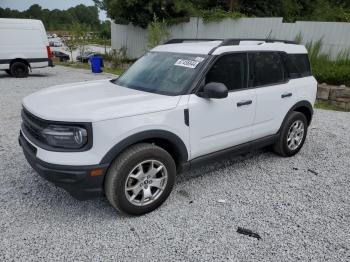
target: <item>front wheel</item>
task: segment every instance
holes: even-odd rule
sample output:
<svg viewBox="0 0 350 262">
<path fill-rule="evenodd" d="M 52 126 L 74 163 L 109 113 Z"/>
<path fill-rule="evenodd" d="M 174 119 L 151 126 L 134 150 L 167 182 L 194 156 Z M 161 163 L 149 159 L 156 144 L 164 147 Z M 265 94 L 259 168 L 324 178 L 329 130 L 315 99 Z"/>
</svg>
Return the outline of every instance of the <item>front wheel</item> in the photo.
<svg viewBox="0 0 350 262">
<path fill-rule="evenodd" d="M 124 151 L 122 154 L 115 159 L 108 170 L 105 182 L 105 192 L 108 200 L 115 208 L 124 213 L 131 215 L 141 215 L 152 211 L 158 207 L 166 200 L 170 193 L 175 182 L 176 168 L 174 160 L 168 152 L 161 148 L 152 144 L 145 143 L 141 143 L 132 146 Z"/>
<path fill-rule="evenodd" d="M 290 114 L 282 127 L 278 140 L 273 148 L 276 153 L 283 156 L 292 156 L 298 153 L 302 147 L 305 141 L 307 133 L 307 120 L 304 114 L 295 111 Z"/>
</svg>

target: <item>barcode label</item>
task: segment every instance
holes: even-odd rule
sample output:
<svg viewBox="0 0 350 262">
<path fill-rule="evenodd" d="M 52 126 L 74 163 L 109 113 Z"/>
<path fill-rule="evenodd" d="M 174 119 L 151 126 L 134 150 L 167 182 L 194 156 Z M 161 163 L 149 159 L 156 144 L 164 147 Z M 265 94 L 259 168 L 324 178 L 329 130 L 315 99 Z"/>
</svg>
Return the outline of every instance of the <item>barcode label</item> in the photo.
<svg viewBox="0 0 350 262">
<path fill-rule="evenodd" d="M 180 66 L 190 68 L 194 68 L 192 69 L 196 68 L 196 66 L 201 62 L 197 61 L 189 60 L 178 59 L 174 65 L 176 66 Z"/>
</svg>

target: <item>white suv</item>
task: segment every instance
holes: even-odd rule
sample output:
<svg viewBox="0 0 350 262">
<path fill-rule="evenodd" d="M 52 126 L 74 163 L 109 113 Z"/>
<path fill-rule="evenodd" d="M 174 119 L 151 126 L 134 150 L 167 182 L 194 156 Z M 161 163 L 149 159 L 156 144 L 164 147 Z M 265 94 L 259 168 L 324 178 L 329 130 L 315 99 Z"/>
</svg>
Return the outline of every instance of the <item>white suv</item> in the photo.
<svg viewBox="0 0 350 262">
<path fill-rule="evenodd" d="M 174 184 L 176 173 L 202 162 L 216 157 L 272 145 L 275 151 L 282 156 L 294 156 L 303 145 L 313 113 L 313 106 L 316 97 L 317 83 L 311 72 L 307 52 L 304 46 L 281 40 L 203 40 L 175 39 L 155 48 L 141 58 L 117 79 L 68 84 L 45 89 L 24 98 L 22 114 L 23 121 L 19 139 L 25 155 L 30 164 L 41 176 L 63 188 L 78 199 L 87 199 L 105 194 L 114 207 L 127 214 L 140 215 L 153 210 L 162 204 L 170 193 Z"/>
</svg>

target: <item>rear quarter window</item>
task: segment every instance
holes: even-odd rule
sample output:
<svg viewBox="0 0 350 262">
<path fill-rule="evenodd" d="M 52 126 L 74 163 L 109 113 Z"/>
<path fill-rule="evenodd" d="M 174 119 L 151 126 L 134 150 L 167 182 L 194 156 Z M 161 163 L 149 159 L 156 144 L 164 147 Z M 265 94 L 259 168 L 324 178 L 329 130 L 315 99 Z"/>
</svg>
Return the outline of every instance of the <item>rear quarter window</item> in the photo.
<svg viewBox="0 0 350 262">
<path fill-rule="evenodd" d="M 286 64 L 289 75 L 289 78 L 298 78 L 302 77 L 311 76 L 311 71 L 309 59 L 307 54 L 288 54 Z"/>
</svg>

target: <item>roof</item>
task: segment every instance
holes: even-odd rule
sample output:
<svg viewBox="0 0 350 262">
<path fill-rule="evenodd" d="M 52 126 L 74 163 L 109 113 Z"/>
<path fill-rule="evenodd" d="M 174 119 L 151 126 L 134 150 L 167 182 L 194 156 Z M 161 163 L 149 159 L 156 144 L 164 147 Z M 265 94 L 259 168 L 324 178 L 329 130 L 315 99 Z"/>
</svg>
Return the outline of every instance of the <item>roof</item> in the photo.
<svg viewBox="0 0 350 262">
<path fill-rule="evenodd" d="M 190 42 L 182 43 L 168 44 L 160 45 L 152 49 L 152 51 L 165 52 L 183 53 L 196 54 L 208 54 L 211 50 L 219 45 L 222 41 L 208 41 L 204 42 Z"/>
<path fill-rule="evenodd" d="M 162 52 L 184 53 L 193 54 L 198 54 L 209 55 L 207 54 L 218 55 L 227 52 L 252 51 L 282 51 L 288 53 L 307 53 L 306 48 L 302 45 L 296 44 L 290 41 L 280 40 L 268 40 L 240 39 L 215 40 L 211 40 L 205 39 L 206 40 L 195 39 L 189 40 L 183 39 L 185 40 L 172 40 L 168 41 L 169 44 L 165 43 L 156 47 L 151 51 Z"/>
<path fill-rule="evenodd" d="M 33 19 L 25 19 L 7 18 L 0 18 L 0 27 L 5 28 L 9 28 L 9 27 L 25 29 L 28 28 L 38 28 L 43 29 L 44 27 L 44 26 L 41 20 Z"/>
<path fill-rule="evenodd" d="M 22 24 L 26 23 L 37 24 L 42 24 L 41 20 L 33 19 L 29 19 L 13 18 L 0 18 L 0 22 L 1 24 L 5 23 L 12 24 Z"/>
</svg>

